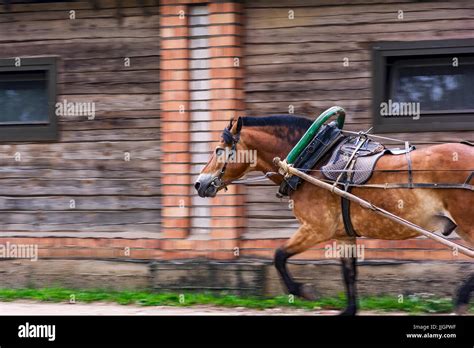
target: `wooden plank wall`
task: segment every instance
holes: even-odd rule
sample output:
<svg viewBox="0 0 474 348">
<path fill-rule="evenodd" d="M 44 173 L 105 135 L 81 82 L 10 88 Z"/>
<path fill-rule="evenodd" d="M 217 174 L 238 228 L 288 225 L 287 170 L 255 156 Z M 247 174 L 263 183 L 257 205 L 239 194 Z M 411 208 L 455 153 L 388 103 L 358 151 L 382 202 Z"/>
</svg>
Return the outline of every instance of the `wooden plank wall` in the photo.
<svg viewBox="0 0 474 348">
<path fill-rule="evenodd" d="M 245 87 L 247 114 L 254 116 L 289 112 L 289 107 L 293 105 L 295 114 L 306 114 L 312 118 L 331 105 L 340 105 L 347 110 L 346 130 L 364 130 L 371 127 L 371 54 L 370 45 L 375 41 L 408 41 L 474 38 L 474 2 L 458 1 L 434 1 L 330 0 L 277 0 L 273 1 L 257 0 L 245 2 L 246 31 L 245 36 Z M 269 184 L 253 185 L 247 192 L 248 224 L 246 238 L 286 237 L 292 234 L 297 226 L 286 201 L 280 202 L 275 197 L 276 187 Z M 422 146 L 438 141 L 447 142 L 463 139 L 474 140 L 474 132 L 425 132 L 387 135 L 409 140 Z M 346 56 L 349 60 L 349 65 L 345 67 L 342 62 Z M 398 20 L 399 10 L 403 11 L 403 20 Z M 293 11 L 294 19 L 289 18 L 289 11 Z"/>
<path fill-rule="evenodd" d="M 122 18 L 117 17 L 117 2 L 113 0 L 100 0 L 100 10 L 95 10 L 88 1 L 33 4 L 13 4 L 10 13 L 0 6 L 0 58 L 53 55 L 58 57 L 58 100 L 95 102 L 96 116 L 92 121 L 84 117 L 59 118 L 59 141 L 50 143 L 0 143 L 0 236 L 32 236 L 155 237 L 159 236 L 160 225 L 159 74 L 159 50 L 158 5 L 152 0 L 144 0 L 144 7 L 134 0 L 123 0 Z M 21 153 L 21 162 L 14 159 L 15 153 Z M 124 64 L 124 58 L 130 58 L 130 67 Z M 75 11 L 75 20 L 69 19 L 71 11 Z M 125 161 L 127 151 L 130 155 L 130 161 Z M 75 209 L 69 204 L 75 199 Z"/>
</svg>

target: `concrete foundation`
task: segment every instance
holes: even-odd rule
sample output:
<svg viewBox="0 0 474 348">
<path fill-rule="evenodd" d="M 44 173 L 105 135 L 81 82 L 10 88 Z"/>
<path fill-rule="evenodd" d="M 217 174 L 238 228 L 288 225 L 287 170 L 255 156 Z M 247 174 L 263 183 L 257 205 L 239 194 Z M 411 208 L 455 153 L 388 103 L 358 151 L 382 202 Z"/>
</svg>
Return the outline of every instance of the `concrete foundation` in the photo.
<svg viewBox="0 0 474 348">
<path fill-rule="evenodd" d="M 160 261 L 145 262 L 141 261 L 101 260 L 71 260 L 45 259 L 34 262 L 27 260 L 0 260 L 0 288 L 51 287 L 59 287 L 93 289 L 170 291 L 175 292 L 202 291 L 225 292 L 243 295 L 277 295 L 285 293 L 277 273 L 271 262 L 264 260 L 253 260 L 233 262 L 220 262 L 204 260 Z M 358 287 L 360 295 L 407 295 L 417 293 L 428 293 L 437 296 L 452 296 L 463 280 L 470 274 L 474 273 L 474 264 L 469 262 L 436 262 L 366 261 L 359 264 L 359 274 Z M 318 296 L 334 296 L 344 291 L 340 266 L 337 262 L 310 262 L 290 263 L 289 268 L 297 281 L 312 284 Z"/>
</svg>

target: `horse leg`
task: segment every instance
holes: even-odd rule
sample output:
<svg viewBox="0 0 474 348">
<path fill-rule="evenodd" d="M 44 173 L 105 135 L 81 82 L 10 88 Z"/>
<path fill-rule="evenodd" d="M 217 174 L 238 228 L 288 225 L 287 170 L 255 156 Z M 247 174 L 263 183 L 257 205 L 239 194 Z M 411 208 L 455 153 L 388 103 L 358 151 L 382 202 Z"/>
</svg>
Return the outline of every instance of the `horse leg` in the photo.
<svg viewBox="0 0 474 348">
<path fill-rule="evenodd" d="M 294 281 L 287 267 L 287 259 L 308 249 L 312 246 L 318 243 L 329 239 L 329 238 L 321 236 L 309 227 L 303 225 L 298 230 L 285 245 L 277 249 L 274 256 L 274 264 L 289 293 L 293 295 L 301 297 L 308 300 L 313 300 L 317 298 L 310 286 Z"/>
<path fill-rule="evenodd" d="M 344 311 L 341 312 L 340 315 L 355 315 L 357 311 L 357 291 L 356 287 L 357 267 L 357 260 L 355 256 L 341 258 L 342 270 L 346 292 L 347 300 L 348 301 L 347 306 Z"/>
<path fill-rule="evenodd" d="M 453 200 L 448 201 L 450 207 L 449 211 L 452 215 L 459 227 L 456 229 L 456 233 L 470 246 L 474 246 L 474 218 L 471 210 L 472 204 L 465 202 L 469 202 L 472 196 L 468 196 L 466 192 L 462 192 L 454 197 L 448 197 Z M 471 274 L 462 284 L 458 290 L 455 300 L 455 312 L 458 314 L 464 314 L 467 312 L 471 295 L 474 290 L 474 274 Z"/>
<path fill-rule="evenodd" d="M 315 294 L 312 291 L 307 285 L 294 281 L 287 267 L 287 262 L 288 258 L 294 255 L 288 252 L 285 247 L 281 247 L 276 250 L 274 258 L 275 266 L 289 293 L 293 295 L 301 297 L 308 300 L 315 300 L 316 298 Z"/>
<path fill-rule="evenodd" d="M 455 312 L 458 314 L 465 314 L 467 311 L 471 295 L 472 294 L 470 293 L 474 291 L 474 274 L 473 274 L 462 284 L 457 293 L 457 297 L 455 303 Z"/>
</svg>

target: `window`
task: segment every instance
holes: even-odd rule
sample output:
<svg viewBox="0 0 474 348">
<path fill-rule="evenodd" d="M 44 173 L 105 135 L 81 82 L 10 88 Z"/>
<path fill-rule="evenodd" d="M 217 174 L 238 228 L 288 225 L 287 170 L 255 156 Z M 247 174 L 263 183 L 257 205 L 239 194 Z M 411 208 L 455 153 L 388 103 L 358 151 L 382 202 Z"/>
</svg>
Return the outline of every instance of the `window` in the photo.
<svg viewBox="0 0 474 348">
<path fill-rule="evenodd" d="M 447 40 L 445 41 L 399 42 L 390 42 L 376 43 L 373 47 L 373 115 L 374 131 L 379 132 L 441 131 L 456 130 L 474 130 L 474 40 Z"/>
<path fill-rule="evenodd" d="M 55 115 L 56 81 L 55 58 L 28 58 L 0 59 L 0 142 L 11 141 L 45 141 L 57 139 L 57 124 Z"/>
</svg>

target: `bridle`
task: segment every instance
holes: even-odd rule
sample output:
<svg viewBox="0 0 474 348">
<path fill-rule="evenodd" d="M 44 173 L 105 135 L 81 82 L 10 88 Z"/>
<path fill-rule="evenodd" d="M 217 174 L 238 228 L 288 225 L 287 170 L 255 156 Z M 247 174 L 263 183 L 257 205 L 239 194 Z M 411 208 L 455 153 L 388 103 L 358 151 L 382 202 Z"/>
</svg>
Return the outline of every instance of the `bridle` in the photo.
<svg viewBox="0 0 474 348">
<path fill-rule="evenodd" d="M 228 128 L 225 128 L 223 132 L 221 137 L 223 138 L 225 144 L 231 144 L 231 150 L 228 155 L 217 177 L 212 180 L 211 185 L 218 189 L 223 187 L 226 192 L 228 190 L 227 183 L 223 182 L 222 178 L 224 175 L 228 165 L 229 161 L 233 154 L 236 154 L 236 149 L 237 145 L 240 140 L 240 130 L 237 134 L 233 135 Z"/>
<path fill-rule="evenodd" d="M 227 191 L 227 185 L 232 184 L 243 184 L 259 182 L 267 180 L 270 176 L 275 175 L 280 175 L 276 172 L 268 172 L 263 175 L 256 177 L 244 179 L 230 180 L 232 181 L 224 182 L 222 179 L 225 174 L 226 169 L 230 159 L 236 152 L 237 145 L 240 141 L 240 137 L 241 125 L 237 127 L 237 132 L 234 136 L 230 130 L 232 127 L 232 120 L 230 125 L 224 129 L 221 136 L 225 144 L 231 144 L 231 149 L 228 156 L 225 161 L 223 166 L 216 177 L 212 181 L 210 185 L 217 189 L 224 188 L 225 191 Z"/>
</svg>

